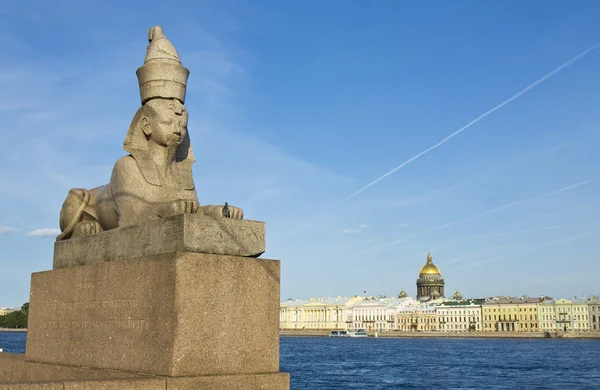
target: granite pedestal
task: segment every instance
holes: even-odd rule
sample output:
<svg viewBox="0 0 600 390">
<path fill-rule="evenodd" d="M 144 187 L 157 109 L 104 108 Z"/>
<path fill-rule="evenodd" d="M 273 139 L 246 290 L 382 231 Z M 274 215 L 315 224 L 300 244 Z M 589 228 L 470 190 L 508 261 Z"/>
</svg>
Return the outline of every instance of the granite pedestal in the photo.
<svg viewBox="0 0 600 390">
<path fill-rule="evenodd" d="M 34 273 L 32 277 L 26 354 L 23 361 L 11 357 L 12 374 L 0 373 L 0 381 L 38 380 L 77 381 L 93 378 L 93 387 L 80 387 L 64 382 L 64 388 L 109 388 L 99 382 L 113 380 L 140 380 L 150 376 L 170 388 L 186 389 L 199 388 L 260 388 L 289 389 L 289 374 L 279 373 L 279 261 L 222 254 L 200 253 L 209 249 L 185 238 L 197 237 L 189 232 L 201 231 L 207 217 L 176 216 L 170 219 L 151 221 L 152 231 L 169 232 L 172 226 L 177 227 L 168 240 L 171 246 L 159 247 L 160 233 L 153 244 L 145 238 L 148 226 L 133 226 L 57 243 L 56 248 L 61 248 L 54 270 Z M 259 229 L 258 235 L 248 234 L 234 246 L 212 244 L 212 251 L 225 254 L 246 246 L 249 239 L 257 249 L 261 228 L 264 236 L 264 226 L 256 221 L 227 221 L 228 225 L 210 225 L 211 235 L 219 236 L 239 232 L 241 224 Z M 128 256 L 114 255 L 116 250 L 101 247 L 113 245 L 109 236 L 117 237 L 120 243 L 132 242 L 132 247 L 121 246 L 118 250 Z M 61 367 L 53 378 L 49 367 Z M 0 355 L 0 366 L 9 359 Z"/>
</svg>

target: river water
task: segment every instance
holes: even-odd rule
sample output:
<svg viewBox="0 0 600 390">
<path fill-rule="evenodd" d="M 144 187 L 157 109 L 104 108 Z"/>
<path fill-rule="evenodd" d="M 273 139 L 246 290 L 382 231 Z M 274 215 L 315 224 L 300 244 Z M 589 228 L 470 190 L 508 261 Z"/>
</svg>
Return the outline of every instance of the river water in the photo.
<svg viewBox="0 0 600 390">
<path fill-rule="evenodd" d="M 282 337 L 280 345 L 280 370 L 291 374 L 291 389 L 394 389 L 405 388 L 440 389 L 600 389 L 600 340 L 566 339 L 512 339 L 368 338 L 286 337 Z M 26 333 L 0 332 L 0 347 L 6 352 L 24 353 Z"/>
</svg>

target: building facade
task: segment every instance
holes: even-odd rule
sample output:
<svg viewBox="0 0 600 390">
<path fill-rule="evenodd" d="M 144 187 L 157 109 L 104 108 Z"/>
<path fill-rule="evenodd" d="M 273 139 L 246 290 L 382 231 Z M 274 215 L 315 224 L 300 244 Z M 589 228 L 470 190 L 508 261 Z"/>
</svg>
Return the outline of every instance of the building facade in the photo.
<svg viewBox="0 0 600 390">
<path fill-rule="evenodd" d="M 600 331 L 600 299 L 593 296 L 588 302 L 589 327 L 589 331 Z"/>
<path fill-rule="evenodd" d="M 589 300 L 585 298 L 575 298 L 572 300 L 572 311 L 573 323 L 572 323 L 574 331 L 581 331 L 585 332 L 590 330 L 589 325 L 589 308 L 588 304 Z"/>
<path fill-rule="evenodd" d="M 557 300 L 549 300 L 540 305 L 540 324 L 541 330 L 549 332 L 560 331 L 566 332 L 571 331 L 590 331 L 589 301 L 583 298 L 570 300 L 563 298 Z"/>
<path fill-rule="evenodd" d="M 311 298 L 308 300 L 288 300 L 280 304 L 280 329 L 285 330 L 323 330 L 346 329 L 346 325 L 344 317 L 344 310 L 351 304 L 360 298 L 359 297 L 349 298 L 339 296 L 336 298 Z"/>
<path fill-rule="evenodd" d="M 490 332 L 533 332 L 540 331 L 539 322 L 539 306 L 543 299 L 541 298 L 529 298 L 525 297 L 517 298 L 504 297 L 502 298 L 492 298 L 485 301 L 482 305 L 482 314 L 483 331 Z"/>
<path fill-rule="evenodd" d="M 345 311 L 345 315 L 347 327 L 350 330 L 365 329 L 369 331 L 379 331 L 379 332 L 396 330 L 397 326 L 396 311 L 415 302 L 412 298 L 407 297 L 403 298 L 384 298 L 366 297 L 352 303 Z"/>
<path fill-rule="evenodd" d="M 417 300 L 422 301 L 427 301 L 444 297 L 444 287 L 445 283 L 437 266 L 433 264 L 431 254 L 428 254 L 426 264 L 421 269 L 416 283 L 417 287 Z"/>
<path fill-rule="evenodd" d="M 539 327 L 541 331 L 546 332 L 554 332 L 558 329 L 561 329 L 561 324 L 557 320 L 557 315 L 555 303 L 555 300 L 550 299 L 542 302 L 539 306 Z"/>
<path fill-rule="evenodd" d="M 486 301 L 482 299 L 469 299 L 465 300 L 447 301 L 440 304 L 436 308 L 439 330 L 445 332 L 464 332 L 468 331 L 473 332 L 479 332 L 483 330 L 482 321 L 482 304 Z"/>
<path fill-rule="evenodd" d="M 407 306 L 398 308 L 396 316 L 397 320 L 397 330 L 405 332 L 431 332 L 438 331 L 438 321 L 436 311 L 436 305 L 442 302 L 438 301 L 422 302 L 416 301 Z"/>
</svg>

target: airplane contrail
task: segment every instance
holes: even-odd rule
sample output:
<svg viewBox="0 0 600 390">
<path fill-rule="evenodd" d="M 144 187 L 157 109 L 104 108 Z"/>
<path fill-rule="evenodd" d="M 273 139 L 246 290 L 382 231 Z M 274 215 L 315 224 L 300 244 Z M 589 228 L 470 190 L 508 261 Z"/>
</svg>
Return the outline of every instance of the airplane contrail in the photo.
<svg viewBox="0 0 600 390">
<path fill-rule="evenodd" d="M 526 87 L 511 97 L 478 117 L 434 145 L 414 156 L 360 189 L 343 199 L 340 203 L 342 203 L 352 198 L 410 163 L 429 152 L 440 146 L 489 115 L 520 97 L 543 82 L 561 71 L 574 63 L 586 55 L 600 46 L 600 42 L 599 42 L 548 73 L 541 78 Z"/>
<path fill-rule="evenodd" d="M 372 250 L 363 252 L 362 254 L 370 253 L 375 250 L 382 249 L 399 244 L 415 237 L 428 233 L 436 231 L 463 223 L 507 209 L 511 208 L 533 201 L 541 199 L 567 191 L 590 183 L 599 180 L 600 176 L 591 178 L 571 185 L 547 192 L 543 194 L 528 198 L 509 203 L 483 212 L 478 213 L 466 218 L 446 223 L 408 236 L 396 241 L 374 248 Z"/>
</svg>

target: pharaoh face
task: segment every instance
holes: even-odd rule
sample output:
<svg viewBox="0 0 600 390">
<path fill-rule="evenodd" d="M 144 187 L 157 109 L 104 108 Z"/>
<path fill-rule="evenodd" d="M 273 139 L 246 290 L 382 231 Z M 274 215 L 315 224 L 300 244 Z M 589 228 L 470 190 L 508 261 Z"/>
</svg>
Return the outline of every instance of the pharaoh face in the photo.
<svg viewBox="0 0 600 390">
<path fill-rule="evenodd" d="M 152 115 L 143 118 L 141 125 L 144 132 L 149 139 L 149 142 L 153 142 L 161 146 L 169 148 L 177 148 L 185 136 L 187 132 L 188 113 L 184 106 L 177 99 L 154 99 L 146 103 L 152 111 Z"/>
</svg>

